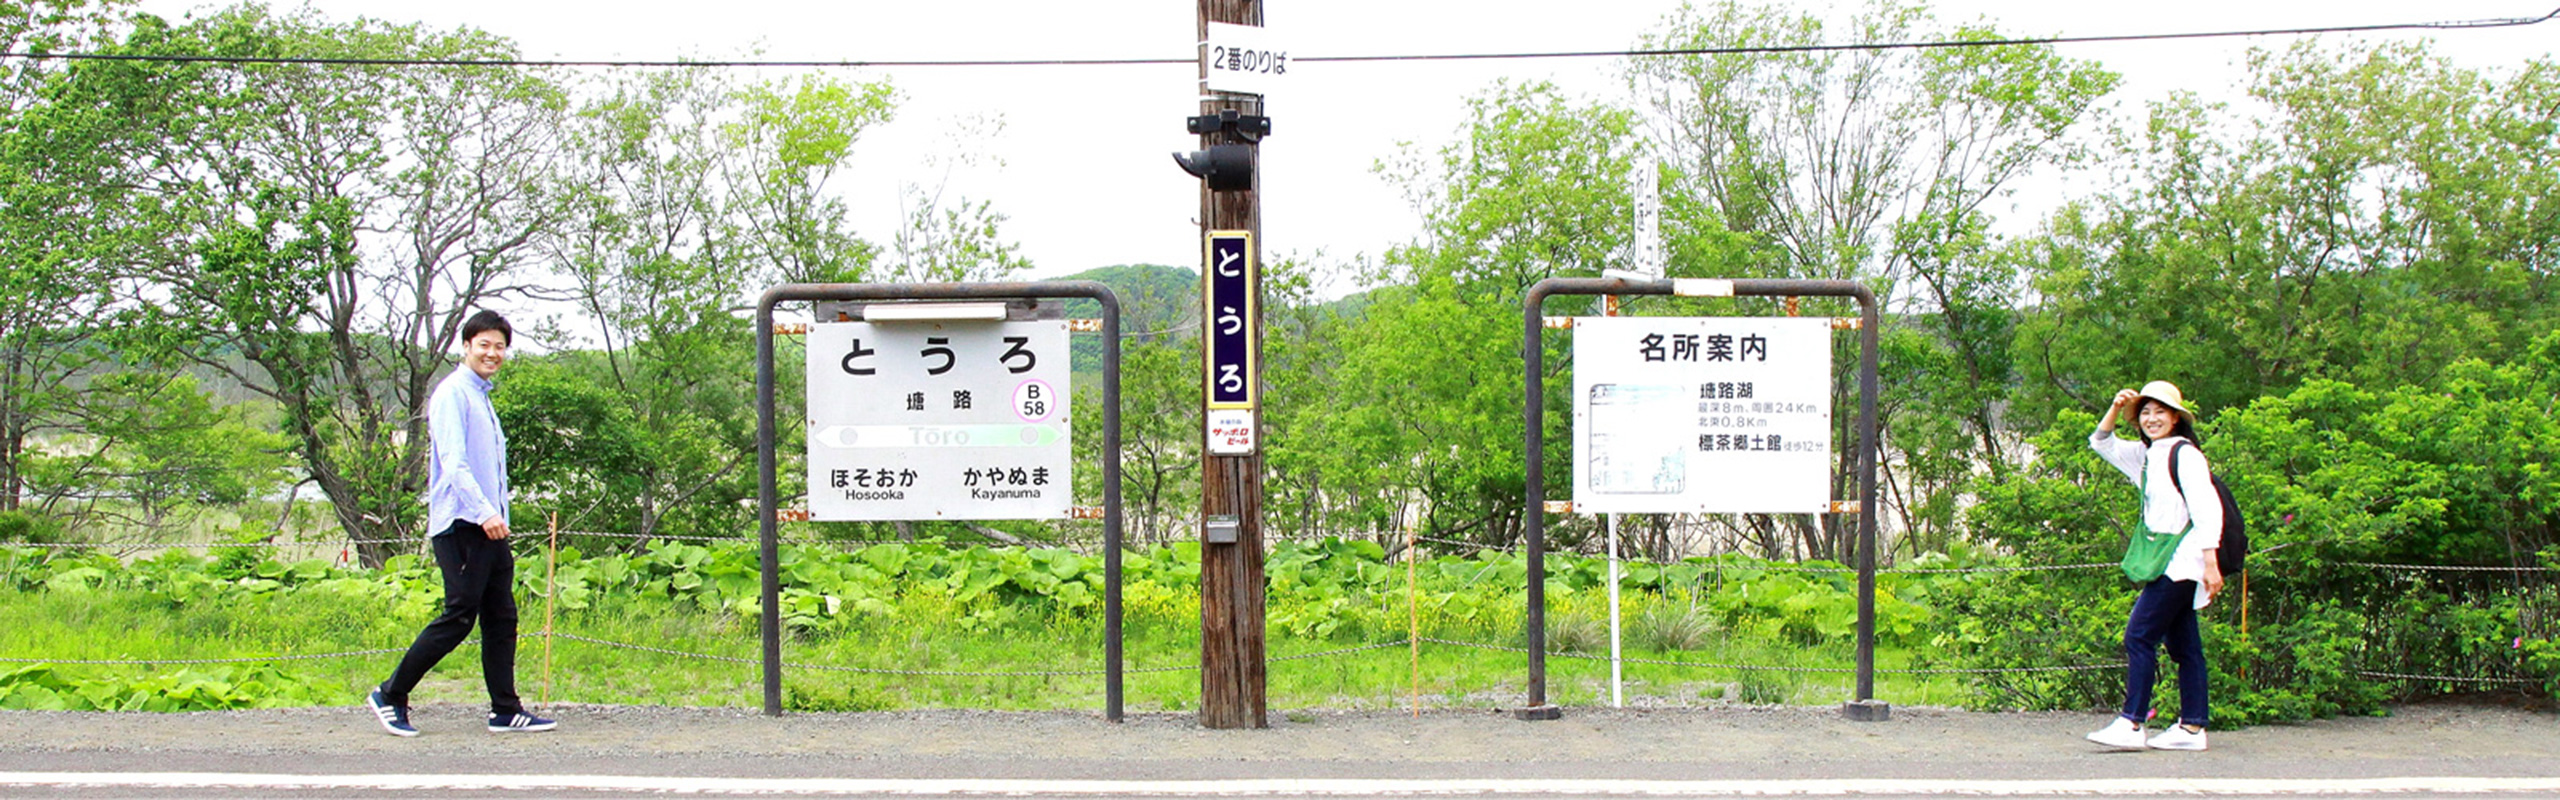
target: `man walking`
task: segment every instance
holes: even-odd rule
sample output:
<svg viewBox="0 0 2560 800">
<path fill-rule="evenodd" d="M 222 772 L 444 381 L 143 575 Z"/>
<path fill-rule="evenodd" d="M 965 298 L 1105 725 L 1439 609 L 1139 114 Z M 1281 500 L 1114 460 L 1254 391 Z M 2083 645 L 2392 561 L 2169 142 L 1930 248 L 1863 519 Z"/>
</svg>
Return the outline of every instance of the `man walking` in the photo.
<svg viewBox="0 0 2560 800">
<path fill-rule="evenodd" d="M 508 545 L 508 490 L 504 435 L 489 397 L 493 377 L 507 358 L 513 331 L 503 317 L 484 308 L 466 321 L 459 335 L 465 350 L 461 366 L 437 385 L 428 404 L 431 450 L 428 504 L 431 547 L 444 584 L 443 612 L 425 627 L 399 663 L 391 678 L 370 692 L 366 701 L 386 730 L 403 738 L 419 734 L 409 719 L 408 696 L 428 671 L 467 637 L 477 620 L 482 633 L 482 666 L 493 712 L 486 725 L 493 733 L 553 730 L 556 722 L 526 713 L 513 687 L 518 611 L 512 592 L 513 558 Z"/>
</svg>

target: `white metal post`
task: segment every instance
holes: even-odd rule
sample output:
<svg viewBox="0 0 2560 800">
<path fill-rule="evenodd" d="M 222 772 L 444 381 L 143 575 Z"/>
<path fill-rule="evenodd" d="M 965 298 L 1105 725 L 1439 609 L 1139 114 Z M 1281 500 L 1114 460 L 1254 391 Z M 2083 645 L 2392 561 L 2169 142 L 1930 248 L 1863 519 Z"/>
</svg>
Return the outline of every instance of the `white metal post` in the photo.
<svg viewBox="0 0 2560 800">
<path fill-rule="evenodd" d="M 1613 708 L 1623 708 L 1623 683 L 1622 666 L 1620 596 L 1620 568 L 1618 538 L 1618 522 L 1620 515 L 1606 515 L 1609 565 L 1608 591 L 1610 622 L 1611 695 Z"/>
</svg>

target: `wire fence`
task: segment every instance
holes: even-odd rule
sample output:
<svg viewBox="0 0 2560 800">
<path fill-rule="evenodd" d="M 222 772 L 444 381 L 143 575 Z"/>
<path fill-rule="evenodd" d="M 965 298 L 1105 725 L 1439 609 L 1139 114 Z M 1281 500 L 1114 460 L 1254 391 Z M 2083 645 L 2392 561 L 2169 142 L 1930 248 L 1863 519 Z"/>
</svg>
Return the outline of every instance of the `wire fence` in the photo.
<svg viewBox="0 0 2560 800">
<path fill-rule="evenodd" d="M 162 549 L 214 550 L 232 548 L 271 549 L 280 548 L 343 549 L 379 544 L 399 544 L 424 548 L 425 537 L 403 537 L 390 539 L 265 540 L 246 542 L 96 542 L 0 543 L 0 547 L 45 550 L 91 550 L 136 551 Z M 554 532 L 524 532 L 513 538 L 518 547 L 540 547 L 545 537 L 615 539 L 642 542 L 663 541 L 742 544 L 757 544 L 755 537 L 628 533 L 584 530 L 561 530 Z M 1730 570 L 1827 574 L 1856 574 L 1857 568 L 1768 562 L 1741 564 L 1712 560 L 1669 559 L 1624 554 L 1620 562 L 1667 566 L 1694 565 Z M 1878 574 L 1953 574 L 2087 570 L 2118 567 L 2114 561 L 2050 565 L 1981 565 L 1958 567 L 1913 567 L 1879 566 Z M 2530 573 L 2560 573 L 2560 566 L 2443 565 L 2335 560 L 2328 564 L 2391 571 Z M 885 544 L 949 543 L 938 538 L 835 538 L 778 536 L 778 544 L 805 546 L 862 547 Z M 1468 550 L 1518 553 L 1526 549 L 1515 544 L 1412 535 L 1414 541 Z M 1375 540 L 1374 536 L 1347 537 L 1330 533 L 1267 537 L 1267 542 L 1302 542 L 1352 538 Z M 2328 544 L 2321 542 L 2286 542 L 2251 552 L 2252 557 L 2262 559 L 2272 553 L 2299 546 Z M 1606 555 L 1550 549 L 1547 554 L 1598 558 Z M 1035 542 L 1038 546 L 1070 547 L 1074 542 Z"/>
<path fill-rule="evenodd" d="M 286 548 L 339 549 L 374 544 L 405 544 L 415 546 L 423 545 L 421 539 L 401 538 L 397 539 L 359 539 L 300 541 L 208 542 L 79 542 L 57 543 L 5 543 L 1 547 L 16 547 L 43 550 L 96 550 L 129 551 L 179 549 L 217 550 L 231 548 L 270 549 Z"/>
<path fill-rule="evenodd" d="M 363 658 L 406 652 L 405 646 L 315 653 L 213 658 L 159 659 L 83 659 L 0 657 L 0 663 L 137 666 L 237 664 Z M 784 661 L 785 669 L 918 677 L 1090 677 L 1104 675 L 1103 669 L 1049 670 L 941 670 L 862 667 Z M 1855 668 L 1776 665 L 1620 657 L 1566 650 L 1549 650 L 1549 656 L 1568 659 L 1718 670 L 1826 674 L 1855 674 Z M 1269 658 L 1270 664 L 1331 658 L 1422 643 L 1449 647 L 1528 654 L 1526 647 L 1422 636 Z M 758 666 L 760 659 L 702 653 L 624 642 L 555 631 L 533 631 L 519 634 L 519 639 L 560 639 L 603 647 L 696 660 Z M 2095 664 L 2031 667 L 1977 668 L 1877 668 L 1879 674 L 1932 675 L 2022 674 L 2122 669 L 2124 661 Z M 2531 679 L 2484 676 L 2453 676 L 2358 670 L 2349 673 L 2379 679 L 2455 683 L 2538 685 Z M 1199 671 L 1199 664 L 1127 668 L 1128 673 L 1166 673 Z M 479 646 L 481 639 L 463 641 L 457 648 Z"/>
</svg>

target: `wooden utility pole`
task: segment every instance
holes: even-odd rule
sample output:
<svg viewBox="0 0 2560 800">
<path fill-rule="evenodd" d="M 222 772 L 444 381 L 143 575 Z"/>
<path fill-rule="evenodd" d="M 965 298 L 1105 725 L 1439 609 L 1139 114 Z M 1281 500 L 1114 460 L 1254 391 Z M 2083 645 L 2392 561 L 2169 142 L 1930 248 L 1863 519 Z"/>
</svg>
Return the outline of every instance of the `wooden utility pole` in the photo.
<svg viewBox="0 0 2560 800">
<path fill-rule="evenodd" d="M 1209 729 L 1267 728 L 1266 704 L 1264 548 L 1262 534 L 1263 462 L 1258 445 L 1243 455 L 1211 455 L 1204 445 L 1202 513 L 1205 531 L 1201 559 L 1202 626 L 1200 723 Z M 1260 178 L 1256 168 L 1252 186 L 1221 191 L 1203 180 L 1200 217 L 1205 242 L 1211 231 L 1247 231 L 1245 257 L 1251 266 L 1249 315 L 1253 364 L 1260 363 L 1260 230 L 1256 196 Z M 1258 95 L 1207 92 L 1209 53 L 1202 52 L 1200 114 L 1204 117 L 1264 118 L 1263 101 Z M 1207 42 L 1211 22 L 1261 26 L 1263 17 L 1261 0 L 1199 0 L 1199 39 Z M 1258 132 L 1248 134 L 1232 124 L 1206 131 L 1194 121 L 1204 151 L 1218 144 L 1251 146 L 1258 167 Z M 1214 345 L 1215 309 L 1204 309 L 1204 354 Z M 1261 419 L 1258 402 L 1247 411 L 1257 440 Z M 1204 276 L 1217 266 L 1203 261 Z M 1232 529 L 1208 530 L 1229 523 Z M 1246 378 L 1259 384 L 1258 373 Z M 1213 387 L 1215 376 L 1204 376 Z"/>
</svg>

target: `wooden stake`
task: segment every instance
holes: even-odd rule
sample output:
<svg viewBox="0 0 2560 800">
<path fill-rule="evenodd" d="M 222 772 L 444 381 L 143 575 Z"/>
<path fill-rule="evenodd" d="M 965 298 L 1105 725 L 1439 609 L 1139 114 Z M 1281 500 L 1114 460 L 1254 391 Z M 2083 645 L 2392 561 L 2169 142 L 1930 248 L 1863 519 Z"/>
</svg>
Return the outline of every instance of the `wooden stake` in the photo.
<svg viewBox="0 0 2560 800">
<path fill-rule="evenodd" d="M 557 586 L 556 581 L 556 570 L 558 554 L 557 542 L 558 530 L 556 509 L 549 515 L 548 554 L 546 561 L 546 585 L 544 639 L 544 671 L 542 704 L 549 705 L 552 697 L 552 647 Z"/>
<path fill-rule="evenodd" d="M 2249 574 L 2243 571 L 2240 590 L 2241 608 L 2241 635 L 2244 642 L 2248 639 L 2249 622 L 2248 624 L 2249 595 L 2248 590 Z M 2249 661 L 2242 661 L 2242 677 L 2244 685 L 2248 685 L 2249 677 Z"/>
<path fill-rule="evenodd" d="M 1409 641 L 1411 657 L 1412 683 L 1412 715 L 1419 719 L 1419 691 L 1421 684 L 1419 661 L 1418 562 L 1417 522 L 1408 522 L 1406 527 L 1407 539 L 1409 626 Z"/>
</svg>

